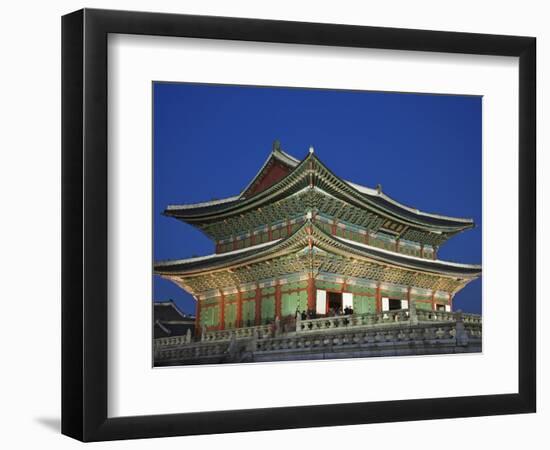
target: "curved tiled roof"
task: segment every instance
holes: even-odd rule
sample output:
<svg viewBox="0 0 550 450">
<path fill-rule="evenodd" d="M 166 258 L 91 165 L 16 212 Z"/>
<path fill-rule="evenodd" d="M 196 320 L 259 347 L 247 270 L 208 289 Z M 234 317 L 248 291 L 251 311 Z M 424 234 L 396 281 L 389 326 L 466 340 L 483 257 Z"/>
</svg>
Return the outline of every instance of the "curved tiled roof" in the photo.
<svg viewBox="0 0 550 450">
<path fill-rule="evenodd" d="M 218 220 L 220 216 L 229 217 L 234 214 L 241 214 L 249 208 L 256 208 L 263 203 L 272 201 L 278 190 L 282 191 L 289 188 L 290 181 L 298 176 L 297 170 L 301 173 L 306 170 L 304 163 L 311 158 L 315 160 L 322 169 L 334 179 L 331 186 L 339 185 L 347 195 L 344 201 L 352 201 L 363 202 L 373 208 L 378 208 L 382 213 L 390 216 L 398 221 L 411 222 L 437 229 L 441 228 L 447 231 L 453 230 L 460 231 L 474 226 L 473 220 L 468 218 L 460 218 L 424 212 L 396 201 L 378 189 L 374 189 L 340 178 L 331 171 L 311 152 L 301 161 L 276 148 L 270 155 L 254 178 L 240 194 L 232 197 L 193 204 L 177 205 L 169 205 L 163 214 L 187 221 L 194 222 Z M 289 174 L 267 189 L 247 198 L 243 195 L 261 174 L 269 162 L 274 159 L 282 162 L 292 169 Z"/>
<path fill-rule="evenodd" d="M 298 251 L 308 244 L 310 238 L 314 246 L 331 251 L 337 251 L 348 256 L 353 255 L 357 257 L 369 259 L 379 263 L 392 265 L 444 275 L 453 276 L 475 277 L 481 273 L 481 266 L 427 259 L 396 253 L 334 236 L 328 234 L 311 222 L 307 221 L 289 237 L 227 253 L 214 254 L 203 257 L 169 261 L 155 264 L 155 273 L 160 275 L 177 274 L 199 274 L 206 271 L 222 270 L 232 266 L 251 263 Z"/>
</svg>

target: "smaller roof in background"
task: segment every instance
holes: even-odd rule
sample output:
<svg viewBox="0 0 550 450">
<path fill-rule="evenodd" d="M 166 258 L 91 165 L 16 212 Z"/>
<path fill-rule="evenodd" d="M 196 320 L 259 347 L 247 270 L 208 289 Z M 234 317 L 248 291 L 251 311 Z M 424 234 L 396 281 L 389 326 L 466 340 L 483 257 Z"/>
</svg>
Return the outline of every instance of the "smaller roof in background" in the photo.
<svg viewBox="0 0 550 450">
<path fill-rule="evenodd" d="M 191 315 L 183 313 L 175 304 L 172 300 L 167 300 L 169 301 L 154 302 L 154 320 L 162 322 L 187 322 L 194 321 L 195 317 Z"/>
</svg>

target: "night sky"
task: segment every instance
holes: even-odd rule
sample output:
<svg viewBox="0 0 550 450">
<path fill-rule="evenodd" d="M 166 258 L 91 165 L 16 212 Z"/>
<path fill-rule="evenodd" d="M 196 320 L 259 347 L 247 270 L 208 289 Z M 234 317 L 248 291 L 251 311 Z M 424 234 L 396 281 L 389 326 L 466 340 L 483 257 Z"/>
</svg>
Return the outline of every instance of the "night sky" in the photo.
<svg viewBox="0 0 550 450">
<path fill-rule="evenodd" d="M 160 214 L 168 204 L 194 203 L 238 195 L 257 172 L 271 151 L 273 141 L 279 139 L 283 150 L 300 159 L 306 157 L 309 146 L 314 146 L 316 155 L 337 175 L 347 180 L 371 187 L 381 184 L 385 193 L 401 203 L 428 212 L 475 219 L 476 227 L 452 238 L 440 248 L 439 259 L 474 264 L 481 264 L 482 234 L 481 97 L 368 92 L 358 91 L 277 88 L 168 83 L 154 83 L 154 201 L 153 208 L 155 260 L 178 259 L 214 253 L 214 243 L 192 226 Z M 154 301 L 173 299 L 184 312 L 194 313 L 195 303 L 191 296 L 170 282 L 154 276 Z M 455 296 L 454 308 L 476 313 L 481 313 L 481 278 L 471 283 Z"/>
</svg>

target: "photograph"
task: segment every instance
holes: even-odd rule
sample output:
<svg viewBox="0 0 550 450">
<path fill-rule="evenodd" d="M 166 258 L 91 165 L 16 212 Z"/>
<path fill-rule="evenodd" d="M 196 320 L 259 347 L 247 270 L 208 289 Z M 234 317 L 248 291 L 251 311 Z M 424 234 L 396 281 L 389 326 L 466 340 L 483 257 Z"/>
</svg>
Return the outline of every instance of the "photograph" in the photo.
<svg viewBox="0 0 550 450">
<path fill-rule="evenodd" d="M 153 234 L 152 356 L 154 367 L 275 362 L 334 359 L 482 353 L 482 96 L 214 84 L 152 81 Z"/>
<path fill-rule="evenodd" d="M 415 450 L 481 448 L 549 450 L 550 392 L 543 384 L 550 371 L 550 328 L 543 325 L 550 288 L 543 275 L 550 266 L 549 212 L 550 186 L 543 175 L 550 169 L 549 126 L 537 126 L 537 116 L 550 102 L 550 56 L 550 29 L 542 2 L 462 2 L 453 8 L 433 0 L 381 2 L 253 2 L 249 0 L 126 1 L 46 2 L 6 2 L 2 22 L 3 87 L 2 242 L 3 334 L 2 429 L 0 448 L 78 450 L 88 443 L 98 449 L 133 450 L 151 447 L 238 450 L 332 449 L 348 445 Z"/>
</svg>

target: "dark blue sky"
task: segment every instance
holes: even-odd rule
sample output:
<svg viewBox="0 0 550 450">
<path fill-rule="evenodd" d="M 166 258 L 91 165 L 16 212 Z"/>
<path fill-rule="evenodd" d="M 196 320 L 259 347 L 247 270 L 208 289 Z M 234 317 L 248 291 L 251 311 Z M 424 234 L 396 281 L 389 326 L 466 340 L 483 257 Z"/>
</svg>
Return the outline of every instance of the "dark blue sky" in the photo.
<svg viewBox="0 0 550 450">
<path fill-rule="evenodd" d="M 206 236 L 187 224 L 161 215 L 167 204 L 199 202 L 238 194 L 257 172 L 270 152 L 273 140 L 279 139 L 284 150 L 301 160 L 307 154 L 309 146 L 313 144 L 317 156 L 338 175 L 348 180 L 371 187 L 381 183 L 386 194 L 403 203 L 424 211 L 474 219 L 476 227 L 449 240 L 439 251 L 440 259 L 469 263 L 481 263 L 482 216 L 481 195 L 481 97 L 368 92 L 355 91 L 275 88 L 190 84 L 154 83 L 154 207 L 154 260 L 185 258 L 213 253 L 215 247 Z M 154 301 L 172 299 L 186 312 L 194 313 L 194 299 L 172 283 L 154 276 Z M 481 280 L 475 280 L 455 297 L 455 308 L 478 313 L 481 309 Z"/>
</svg>

